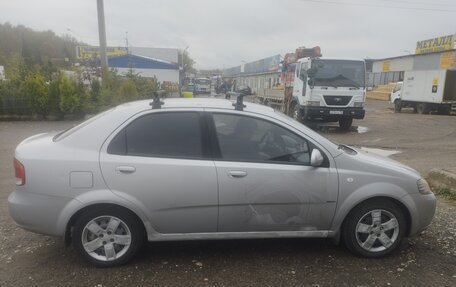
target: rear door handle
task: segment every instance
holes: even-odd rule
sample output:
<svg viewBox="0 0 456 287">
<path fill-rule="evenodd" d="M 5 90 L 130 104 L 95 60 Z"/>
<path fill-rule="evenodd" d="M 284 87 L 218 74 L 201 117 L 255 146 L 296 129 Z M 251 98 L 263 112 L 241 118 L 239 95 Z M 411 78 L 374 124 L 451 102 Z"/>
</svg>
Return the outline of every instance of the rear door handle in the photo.
<svg viewBox="0 0 456 287">
<path fill-rule="evenodd" d="M 117 166 L 116 169 L 117 172 L 120 173 L 128 174 L 129 173 L 134 173 L 136 170 L 136 168 L 132 166 Z"/>
<path fill-rule="evenodd" d="M 231 177 L 236 178 L 241 178 L 246 176 L 247 174 L 247 172 L 243 171 L 230 171 L 229 174 Z"/>
</svg>

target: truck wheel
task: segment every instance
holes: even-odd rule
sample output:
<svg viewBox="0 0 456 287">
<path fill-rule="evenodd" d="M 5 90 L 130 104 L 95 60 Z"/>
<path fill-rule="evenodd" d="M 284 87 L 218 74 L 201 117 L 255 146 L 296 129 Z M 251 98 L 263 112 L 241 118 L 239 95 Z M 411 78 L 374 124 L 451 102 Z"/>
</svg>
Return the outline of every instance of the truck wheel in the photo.
<svg viewBox="0 0 456 287">
<path fill-rule="evenodd" d="M 341 118 L 339 121 L 339 125 L 341 130 L 348 131 L 352 125 L 353 119 L 354 118 L 347 117 L 345 118 Z"/>
<path fill-rule="evenodd" d="M 291 115 L 293 119 L 298 120 L 296 121 L 302 122 L 302 115 L 301 110 L 299 104 L 296 103 L 292 105 Z"/>
<path fill-rule="evenodd" d="M 400 113 L 402 108 L 402 103 L 400 99 L 396 99 L 394 102 L 394 112 L 396 113 Z"/>
<path fill-rule="evenodd" d="M 356 207 L 349 213 L 344 222 L 342 228 L 342 237 L 346 246 L 350 251 L 359 256 L 373 258 L 377 258 L 385 256 L 393 252 L 399 245 L 405 234 L 407 226 L 405 217 L 400 207 L 396 204 L 388 200 L 379 199 L 369 201 L 361 204 Z"/>
<path fill-rule="evenodd" d="M 416 110 L 418 114 L 427 114 L 429 113 L 429 109 L 427 104 L 425 103 L 418 103 L 416 106 Z"/>
</svg>

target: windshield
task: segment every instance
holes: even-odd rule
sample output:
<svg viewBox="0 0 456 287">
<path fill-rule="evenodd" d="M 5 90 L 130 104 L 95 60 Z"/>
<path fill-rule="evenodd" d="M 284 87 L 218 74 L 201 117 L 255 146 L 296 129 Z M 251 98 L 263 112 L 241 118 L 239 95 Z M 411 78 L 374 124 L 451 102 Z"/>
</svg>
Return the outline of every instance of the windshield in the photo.
<svg viewBox="0 0 456 287">
<path fill-rule="evenodd" d="M 108 114 L 116 108 L 112 108 L 93 116 L 89 118 L 83 122 L 75 126 L 73 126 L 56 134 L 53 139 L 53 141 L 57 142 L 70 135 L 76 131 L 88 125 L 98 119 L 103 117 Z"/>
<path fill-rule="evenodd" d="M 204 85 L 208 85 L 212 82 L 208 79 L 197 79 L 195 80 L 196 84 Z"/>
<path fill-rule="evenodd" d="M 365 67 L 364 62 L 360 61 L 334 60 L 314 60 L 312 66 L 312 67 L 317 69 L 314 79 L 314 86 L 350 87 L 364 88 L 365 84 Z"/>
</svg>

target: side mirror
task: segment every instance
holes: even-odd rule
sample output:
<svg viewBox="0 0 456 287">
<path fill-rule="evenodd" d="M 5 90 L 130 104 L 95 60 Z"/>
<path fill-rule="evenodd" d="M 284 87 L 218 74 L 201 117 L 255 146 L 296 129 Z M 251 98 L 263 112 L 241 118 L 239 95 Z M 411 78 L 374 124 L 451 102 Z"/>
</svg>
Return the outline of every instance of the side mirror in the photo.
<svg viewBox="0 0 456 287">
<path fill-rule="evenodd" d="M 307 82 L 310 87 L 313 88 L 315 83 L 314 79 L 310 78 L 312 79 L 307 80 L 309 81 Z"/>
<path fill-rule="evenodd" d="M 310 162 L 311 166 L 316 167 L 317 167 L 321 166 L 324 160 L 324 158 L 321 153 L 318 149 L 313 149 L 311 154 L 311 158 Z"/>
</svg>

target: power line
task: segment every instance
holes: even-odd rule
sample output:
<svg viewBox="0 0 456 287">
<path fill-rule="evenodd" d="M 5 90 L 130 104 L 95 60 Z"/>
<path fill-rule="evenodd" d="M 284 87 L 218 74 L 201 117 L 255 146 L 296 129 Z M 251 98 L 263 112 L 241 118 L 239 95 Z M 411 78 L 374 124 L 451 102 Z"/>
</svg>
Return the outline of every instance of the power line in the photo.
<svg viewBox="0 0 456 287">
<path fill-rule="evenodd" d="M 416 7 L 394 6 L 389 6 L 373 4 L 360 3 L 348 2 L 337 2 L 333 1 L 317 0 L 299 0 L 303 2 L 308 2 L 324 4 L 346 5 L 353 6 L 375 7 L 382 8 L 391 8 L 395 9 L 414 10 L 423 11 L 440 12 L 444 12 L 455 13 L 456 11 L 456 10 L 446 9 L 427 8 L 421 7 Z"/>
</svg>

